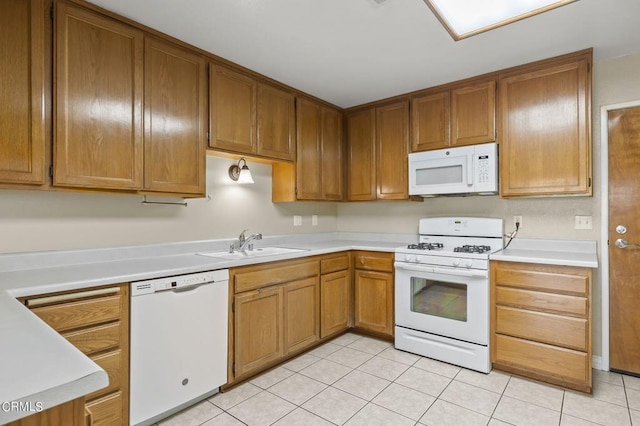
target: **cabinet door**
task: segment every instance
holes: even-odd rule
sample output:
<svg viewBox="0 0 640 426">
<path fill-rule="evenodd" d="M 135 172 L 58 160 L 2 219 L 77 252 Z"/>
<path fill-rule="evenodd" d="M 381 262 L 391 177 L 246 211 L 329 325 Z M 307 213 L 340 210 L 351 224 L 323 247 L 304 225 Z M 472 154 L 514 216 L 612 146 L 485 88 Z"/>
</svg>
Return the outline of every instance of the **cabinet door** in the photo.
<svg viewBox="0 0 640 426">
<path fill-rule="evenodd" d="M 324 107 L 322 110 L 322 134 L 321 155 L 322 199 L 339 201 L 343 199 L 344 187 L 343 139 L 342 112 L 333 109 Z"/>
<path fill-rule="evenodd" d="M 376 108 L 376 128 L 377 160 L 377 199 L 401 200 L 408 198 L 408 131 L 409 109 L 408 100 L 390 105 Z"/>
<path fill-rule="evenodd" d="M 317 341 L 320 337 L 319 328 L 319 317 L 318 276 L 309 278 L 284 285 L 284 296 L 285 354 L 296 352 L 304 348 Z"/>
<path fill-rule="evenodd" d="M 355 299 L 355 326 L 361 328 L 372 331 L 389 335 L 393 335 L 393 321 L 394 317 L 393 308 L 393 275 L 390 273 L 376 272 L 356 270 L 354 275 Z"/>
<path fill-rule="evenodd" d="M 302 98 L 298 98 L 297 103 L 297 150 L 296 169 L 297 199 L 304 200 L 322 200 L 322 190 L 321 169 L 322 165 L 321 137 L 322 109 L 318 104 Z"/>
<path fill-rule="evenodd" d="M 267 157 L 293 161 L 295 157 L 295 98 L 292 93 L 259 83 L 257 99 L 257 154 Z"/>
<path fill-rule="evenodd" d="M 347 169 L 348 182 L 347 192 L 349 201 L 376 200 L 376 160 L 375 137 L 375 109 L 370 109 L 349 114 L 347 117 L 347 140 L 348 146 Z"/>
<path fill-rule="evenodd" d="M 320 322 L 321 330 L 320 334 L 321 338 L 343 331 L 350 327 L 351 323 L 351 287 L 350 272 L 349 269 L 322 275 L 320 284 L 321 290 L 320 300 L 321 310 L 321 317 Z"/>
<path fill-rule="evenodd" d="M 495 141 L 495 81 L 488 82 L 455 88 L 451 90 L 451 146 L 467 145 L 491 142 Z"/>
<path fill-rule="evenodd" d="M 535 195 L 592 194 L 591 175 L 590 98 L 590 57 L 568 63 L 551 66 L 501 78 L 499 85 L 501 117 L 500 195 L 504 197 Z"/>
<path fill-rule="evenodd" d="M 44 183 L 45 152 L 44 83 L 45 66 L 44 62 L 45 16 L 43 0 L 8 0 L 0 3 L 0 80 L 0 156 L 0 182 L 38 184 Z"/>
<path fill-rule="evenodd" d="M 256 125 L 256 81 L 249 77 L 222 67 L 210 64 L 210 119 L 211 133 L 209 145 L 214 148 L 247 154 L 252 154 L 257 152 L 255 131 Z"/>
<path fill-rule="evenodd" d="M 444 148 L 450 146 L 450 94 L 448 90 L 443 92 L 435 93 L 422 96 L 412 99 L 412 116 L 411 120 L 412 124 L 412 152 L 423 151 Z"/>
<path fill-rule="evenodd" d="M 126 25 L 65 3 L 56 3 L 55 33 L 56 37 L 56 115 L 54 133 L 54 185 L 80 187 L 136 190 L 142 188 L 143 146 L 143 33 Z"/>
<path fill-rule="evenodd" d="M 235 296 L 235 373 L 236 377 L 260 368 L 269 363 L 276 360 L 284 355 L 283 300 L 283 290 L 281 286 L 243 293 Z"/>
<path fill-rule="evenodd" d="M 163 41 L 147 37 L 145 44 L 145 149 L 144 189 L 164 192 L 205 195 L 205 142 L 207 128 L 206 91 L 206 63 L 204 58 Z"/>
</svg>

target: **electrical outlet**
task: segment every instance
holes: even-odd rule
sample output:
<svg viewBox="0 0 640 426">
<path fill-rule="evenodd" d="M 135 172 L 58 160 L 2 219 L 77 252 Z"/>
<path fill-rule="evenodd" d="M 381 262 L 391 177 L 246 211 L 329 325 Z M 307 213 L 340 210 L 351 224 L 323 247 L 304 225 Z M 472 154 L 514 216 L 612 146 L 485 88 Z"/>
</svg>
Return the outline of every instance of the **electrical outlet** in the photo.
<svg viewBox="0 0 640 426">
<path fill-rule="evenodd" d="M 593 226 L 592 221 L 593 217 L 591 216 L 580 216 L 576 215 L 574 218 L 575 222 L 574 227 L 574 229 L 593 229 Z"/>
<path fill-rule="evenodd" d="M 318 215 L 315 215 L 315 214 L 311 216 L 312 224 L 312 226 L 318 226 Z"/>
<path fill-rule="evenodd" d="M 513 223 L 515 228 L 517 222 L 518 224 L 519 222 L 519 228 L 522 228 L 523 224 L 523 217 L 521 216 L 513 216 Z"/>
<path fill-rule="evenodd" d="M 296 226 L 301 226 L 302 224 L 302 216 L 298 215 L 294 215 L 293 218 L 293 225 Z"/>
</svg>

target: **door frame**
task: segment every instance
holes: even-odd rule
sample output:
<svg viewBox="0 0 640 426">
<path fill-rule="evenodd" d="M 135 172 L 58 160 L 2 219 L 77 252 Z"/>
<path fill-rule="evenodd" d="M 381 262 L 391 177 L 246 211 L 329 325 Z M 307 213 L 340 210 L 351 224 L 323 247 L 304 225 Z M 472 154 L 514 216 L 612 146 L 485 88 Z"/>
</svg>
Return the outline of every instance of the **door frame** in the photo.
<svg viewBox="0 0 640 426">
<path fill-rule="evenodd" d="M 609 151 L 608 128 L 608 115 L 609 111 L 640 106 L 640 100 L 601 106 L 601 117 L 600 121 L 601 125 L 601 182 L 600 186 L 601 192 L 601 247 L 604 247 L 601 251 L 601 294 L 602 304 L 601 308 L 602 318 L 602 347 L 601 370 L 609 371 L 610 358 L 609 309 L 610 296 L 609 285 L 609 256 L 608 233 L 609 219 L 608 212 L 609 208 L 608 195 L 608 155 Z"/>
</svg>

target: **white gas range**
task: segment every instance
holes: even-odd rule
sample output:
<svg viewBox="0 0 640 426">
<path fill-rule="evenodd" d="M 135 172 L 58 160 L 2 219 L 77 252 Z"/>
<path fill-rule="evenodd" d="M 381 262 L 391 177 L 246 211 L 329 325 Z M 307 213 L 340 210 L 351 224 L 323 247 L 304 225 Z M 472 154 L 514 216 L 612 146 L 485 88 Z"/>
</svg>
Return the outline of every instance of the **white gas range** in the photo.
<svg viewBox="0 0 640 426">
<path fill-rule="evenodd" d="M 489 340 L 489 254 L 503 249 L 503 219 L 466 217 L 438 217 L 421 219 L 419 225 L 419 243 L 396 249 L 395 274 L 395 347 L 400 349 L 486 373 L 490 372 Z"/>
</svg>

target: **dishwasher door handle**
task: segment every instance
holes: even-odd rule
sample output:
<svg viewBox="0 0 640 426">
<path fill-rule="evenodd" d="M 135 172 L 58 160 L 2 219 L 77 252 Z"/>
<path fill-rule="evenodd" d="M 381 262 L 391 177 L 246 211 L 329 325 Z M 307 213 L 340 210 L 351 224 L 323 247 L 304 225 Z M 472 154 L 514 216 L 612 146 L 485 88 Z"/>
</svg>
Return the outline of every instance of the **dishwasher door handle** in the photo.
<svg viewBox="0 0 640 426">
<path fill-rule="evenodd" d="M 173 293 L 185 293 L 194 291 L 201 287 L 205 285 L 212 284 L 210 283 L 201 283 L 203 284 L 198 284 L 187 286 L 182 287 L 178 287 L 170 289 Z"/>
</svg>

